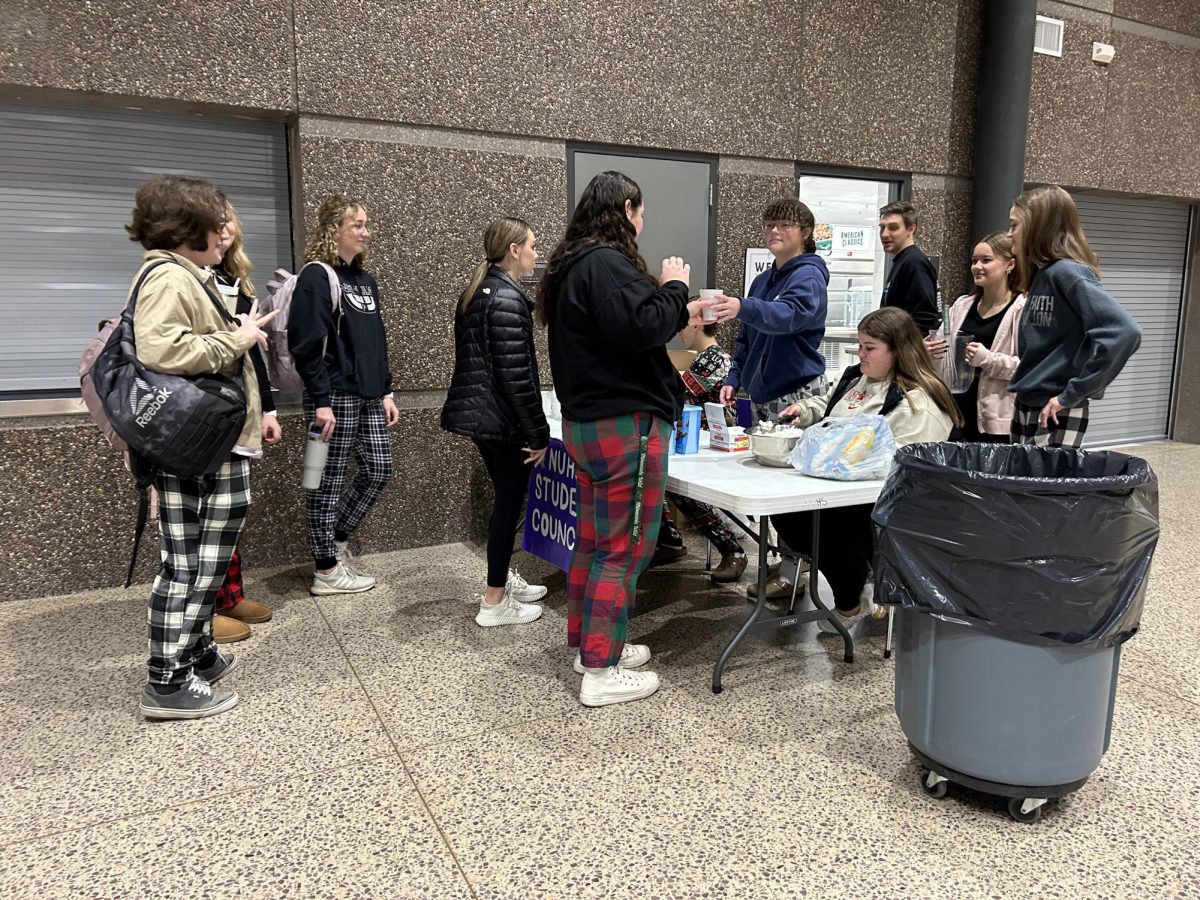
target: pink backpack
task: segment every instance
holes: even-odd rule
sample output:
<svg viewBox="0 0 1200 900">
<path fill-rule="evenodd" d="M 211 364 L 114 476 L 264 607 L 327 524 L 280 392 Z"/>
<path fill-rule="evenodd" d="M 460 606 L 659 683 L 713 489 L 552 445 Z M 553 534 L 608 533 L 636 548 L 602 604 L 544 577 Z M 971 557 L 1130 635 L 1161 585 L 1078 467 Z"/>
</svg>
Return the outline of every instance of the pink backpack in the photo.
<svg viewBox="0 0 1200 900">
<path fill-rule="evenodd" d="M 300 274 L 307 265 L 319 265 L 325 270 L 329 280 L 332 307 L 335 317 L 340 309 L 341 297 L 339 280 L 332 267 L 327 264 L 313 261 L 305 264 L 298 273 L 293 274 L 282 268 L 276 269 L 266 286 L 267 291 L 265 303 L 260 301 L 259 313 L 264 313 L 279 309 L 279 314 L 264 327 L 268 337 L 266 359 L 272 386 L 280 391 L 298 393 L 304 390 L 303 381 L 297 370 L 288 345 L 287 333 L 291 300 Z"/>
</svg>

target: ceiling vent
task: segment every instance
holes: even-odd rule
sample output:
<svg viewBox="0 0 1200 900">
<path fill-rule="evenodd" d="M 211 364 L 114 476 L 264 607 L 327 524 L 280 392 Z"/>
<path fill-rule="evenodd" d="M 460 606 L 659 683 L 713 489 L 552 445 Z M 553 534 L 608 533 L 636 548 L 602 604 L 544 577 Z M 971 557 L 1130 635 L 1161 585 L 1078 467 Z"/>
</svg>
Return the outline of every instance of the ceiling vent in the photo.
<svg viewBox="0 0 1200 900">
<path fill-rule="evenodd" d="M 1034 52 L 1061 58 L 1064 26 L 1063 20 L 1038 15 L 1036 19 Z"/>
</svg>

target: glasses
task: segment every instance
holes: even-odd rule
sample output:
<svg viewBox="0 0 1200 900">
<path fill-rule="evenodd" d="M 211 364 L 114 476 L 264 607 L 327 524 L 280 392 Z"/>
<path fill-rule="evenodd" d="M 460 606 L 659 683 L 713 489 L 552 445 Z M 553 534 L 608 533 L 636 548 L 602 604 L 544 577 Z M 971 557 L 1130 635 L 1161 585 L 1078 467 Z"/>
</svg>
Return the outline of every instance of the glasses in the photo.
<svg viewBox="0 0 1200 900">
<path fill-rule="evenodd" d="M 784 231 L 800 227 L 799 223 L 791 221 L 770 221 L 762 223 L 762 230 L 763 234 L 768 234 L 775 230 Z"/>
</svg>

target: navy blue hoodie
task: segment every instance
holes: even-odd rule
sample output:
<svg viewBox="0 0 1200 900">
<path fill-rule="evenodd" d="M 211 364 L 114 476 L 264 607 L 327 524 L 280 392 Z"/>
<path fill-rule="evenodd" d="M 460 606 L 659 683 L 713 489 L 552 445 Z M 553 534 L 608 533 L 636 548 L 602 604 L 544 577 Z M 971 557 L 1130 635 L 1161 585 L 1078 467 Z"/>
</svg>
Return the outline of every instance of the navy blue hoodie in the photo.
<svg viewBox="0 0 1200 900">
<path fill-rule="evenodd" d="M 735 388 L 744 388 L 755 403 L 767 403 L 796 391 L 825 372 L 825 361 L 819 350 L 825 331 L 829 274 L 825 261 L 816 254 L 806 253 L 788 260 L 781 268 L 776 264 L 755 279 L 747 296 L 742 299 L 738 319 L 744 324 L 736 341 L 732 368 L 726 383 Z"/>
</svg>

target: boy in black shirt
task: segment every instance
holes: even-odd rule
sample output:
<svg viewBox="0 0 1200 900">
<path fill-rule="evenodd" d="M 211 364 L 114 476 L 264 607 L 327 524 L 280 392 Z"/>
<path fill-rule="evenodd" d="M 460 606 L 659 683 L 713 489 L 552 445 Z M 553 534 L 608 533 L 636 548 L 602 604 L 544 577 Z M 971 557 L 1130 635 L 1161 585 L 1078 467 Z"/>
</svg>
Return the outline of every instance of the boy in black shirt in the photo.
<svg viewBox="0 0 1200 900">
<path fill-rule="evenodd" d="M 917 215 L 915 207 L 909 201 L 898 201 L 880 208 L 880 236 L 883 250 L 894 258 L 890 275 L 882 293 L 881 307 L 896 306 L 908 312 L 924 334 L 941 326 L 941 313 L 937 303 L 936 272 L 930 260 L 914 243 Z"/>
</svg>

